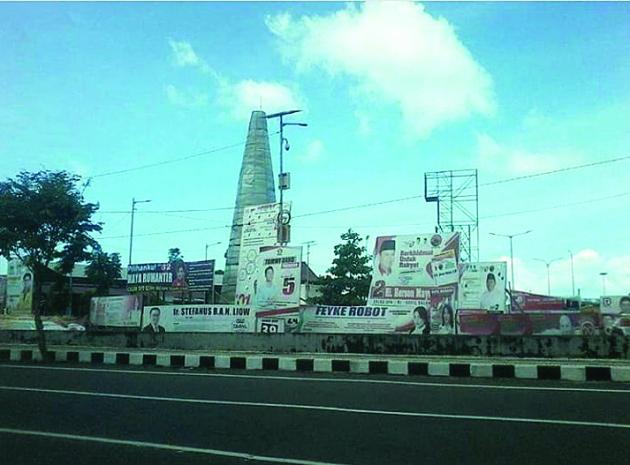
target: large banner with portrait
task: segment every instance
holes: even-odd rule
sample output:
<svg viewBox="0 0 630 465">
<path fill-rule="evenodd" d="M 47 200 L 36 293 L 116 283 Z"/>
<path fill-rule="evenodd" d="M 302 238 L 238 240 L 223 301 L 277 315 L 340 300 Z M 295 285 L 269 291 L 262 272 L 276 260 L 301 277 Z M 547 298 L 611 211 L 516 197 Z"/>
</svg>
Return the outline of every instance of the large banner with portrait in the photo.
<svg viewBox="0 0 630 465">
<path fill-rule="evenodd" d="M 601 326 L 600 314 L 591 311 L 573 312 L 553 311 L 531 312 L 504 314 L 466 310 L 460 310 L 458 314 L 458 330 L 459 334 L 480 336 L 485 335 L 508 335 L 513 336 L 530 335 L 553 336 L 586 335 L 593 335 L 599 333 Z"/>
<path fill-rule="evenodd" d="M 236 286 L 235 303 L 242 305 L 253 304 L 254 284 L 258 277 L 259 272 L 258 267 L 260 250 L 277 245 L 277 221 L 280 210 L 280 203 L 271 203 L 244 208 L 243 223 L 240 247 L 238 275 Z M 291 211 L 291 203 L 287 202 L 283 206 L 287 211 Z"/>
<path fill-rule="evenodd" d="M 256 331 L 256 320 L 253 310 L 249 307 L 230 305 L 170 305 L 166 306 L 144 306 L 142 325 L 142 332 L 153 334 L 169 332 L 201 332 L 224 333 L 252 333 Z"/>
<path fill-rule="evenodd" d="M 511 291 L 511 302 L 512 312 L 519 311 L 538 311 L 547 310 L 554 311 L 565 310 L 567 307 L 568 301 L 562 298 L 537 294 L 514 290 L 515 291 Z"/>
<path fill-rule="evenodd" d="M 8 262 L 6 289 L 6 306 L 9 314 L 16 315 L 22 314 L 27 315 L 31 314 L 33 302 L 34 274 L 18 259 L 13 259 Z"/>
<path fill-rule="evenodd" d="M 90 300 L 90 307 L 89 320 L 91 325 L 95 326 L 118 327 L 140 327 L 142 314 L 142 309 L 141 296 L 134 295 L 95 297 Z"/>
<path fill-rule="evenodd" d="M 300 303 L 301 257 L 302 247 L 269 247 L 261 249 L 256 262 L 256 272 L 253 284 L 253 306 L 258 311 L 276 310 L 281 312 L 285 309 L 299 307 Z"/>
<path fill-rule="evenodd" d="M 630 315 L 630 295 L 626 295 L 624 296 L 602 296 L 600 299 L 600 312 L 607 314 L 620 314 L 622 313 Z"/>
<path fill-rule="evenodd" d="M 458 309 L 478 309 L 496 311 L 505 311 L 506 307 L 506 274 L 507 266 L 506 262 L 477 262 L 475 263 L 464 263 L 460 264 L 460 275 L 458 305 Z"/>
<path fill-rule="evenodd" d="M 374 252 L 373 275 L 367 303 L 371 306 L 417 306 L 425 302 L 433 287 L 458 283 L 459 276 L 458 264 L 459 260 L 459 233 L 449 233 L 445 234 L 426 234 L 395 236 L 377 236 Z"/>
<path fill-rule="evenodd" d="M 171 291 L 171 290 L 200 291 L 212 290 L 214 279 L 215 260 L 209 260 L 190 262 L 179 261 L 168 263 L 132 264 L 127 267 L 127 285 L 129 292 Z"/>
</svg>

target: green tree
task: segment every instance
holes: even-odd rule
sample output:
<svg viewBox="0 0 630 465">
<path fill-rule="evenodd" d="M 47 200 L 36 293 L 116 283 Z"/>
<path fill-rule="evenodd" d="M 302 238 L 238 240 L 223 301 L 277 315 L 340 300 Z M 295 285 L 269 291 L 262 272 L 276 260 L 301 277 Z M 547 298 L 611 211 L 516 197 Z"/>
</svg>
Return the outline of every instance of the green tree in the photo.
<svg viewBox="0 0 630 465">
<path fill-rule="evenodd" d="M 184 258 L 179 248 L 170 248 L 168 251 L 168 263 L 183 261 Z"/>
<path fill-rule="evenodd" d="M 121 266 L 120 255 L 116 253 L 109 254 L 101 250 L 96 250 L 91 257 L 85 271 L 87 277 L 92 283 L 96 285 L 96 296 L 105 296 L 109 294 L 109 290 L 114 284 L 116 279 L 120 279 L 122 267 Z"/>
<path fill-rule="evenodd" d="M 340 237 L 344 242 L 335 246 L 334 251 L 335 257 L 331 267 L 327 270 L 327 274 L 319 278 L 316 284 L 320 285 L 321 296 L 312 299 L 312 303 L 320 304 L 353 306 L 354 305 L 365 305 L 370 286 L 372 269 L 370 265 L 371 257 L 367 253 L 365 246 L 361 245 L 362 239 L 359 234 L 350 229 Z"/>
<path fill-rule="evenodd" d="M 48 355 L 41 317 L 42 307 L 42 280 L 37 278 L 49 272 L 52 262 L 58 263 L 57 271 L 64 274 L 72 271 L 75 263 L 89 258 L 91 250 L 98 247 L 96 240 L 91 237 L 90 233 L 102 231 L 101 224 L 92 222 L 91 216 L 98 210 L 98 205 L 85 202 L 82 194 L 77 187 L 81 177 L 62 171 L 44 171 L 35 172 L 21 172 L 15 177 L 0 183 L 0 254 L 8 260 L 16 257 L 35 274 L 35 284 L 33 298 L 33 314 L 38 335 L 39 348 L 43 359 L 47 359 Z"/>
</svg>

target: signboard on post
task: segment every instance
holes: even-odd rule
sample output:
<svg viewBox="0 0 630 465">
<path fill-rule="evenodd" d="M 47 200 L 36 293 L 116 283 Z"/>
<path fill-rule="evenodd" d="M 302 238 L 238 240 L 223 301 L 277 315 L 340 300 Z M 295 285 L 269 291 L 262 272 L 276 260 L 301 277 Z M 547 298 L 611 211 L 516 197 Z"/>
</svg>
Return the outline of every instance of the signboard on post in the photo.
<svg viewBox="0 0 630 465">
<path fill-rule="evenodd" d="M 127 285 L 129 292 L 144 292 L 177 290 L 200 291 L 211 290 L 213 287 L 215 260 L 206 260 L 204 261 L 191 262 L 177 261 L 169 263 L 133 264 L 128 266 L 127 275 Z"/>
<path fill-rule="evenodd" d="M 422 305 L 430 296 L 430 290 L 437 286 L 457 284 L 459 275 L 458 269 L 459 253 L 459 233 L 449 233 L 445 234 L 427 234 L 377 237 L 374 252 L 373 276 L 368 298 L 368 306 L 412 306 Z"/>
<path fill-rule="evenodd" d="M 169 263 L 152 263 L 150 264 L 129 264 L 127 271 L 127 287 L 130 292 L 145 292 L 165 290 L 171 289 L 173 281 L 171 267 Z"/>
<path fill-rule="evenodd" d="M 302 247 L 269 247 L 260 251 L 256 264 L 257 271 L 253 284 L 253 305 L 256 310 L 279 310 L 299 307 L 300 303 L 301 255 Z"/>
<path fill-rule="evenodd" d="M 133 295 L 119 296 L 95 297 L 90 300 L 90 309 L 89 320 L 92 325 L 97 326 L 120 327 L 140 327 L 142 313 L 141 296 Z"/>
<path fill-rule="evenodd" d="M 18 314 L 29 315 L 32 313 L 33 297 L 33 291 L 35 283 L 35 275 L 18 259 L 13 259 L 8 262 L 6 289 L 7 298 L 6 305 L 8 312 L 13 315 L 20 315 Z"/>
<path fill-rule="evenodd" d="M 506 291 L 505 293 L 506 282 L 507 264 L 504 262 L 479 262 L 475 263 L 464 263 L 460 264 L 461 275 L 459 285 L 458 309 L 479 309 L 504 312 L 506 308 Z"/>
<path fill-rule="evenodd" d="M 167 306 L 148 306 L 144 307 L 142 327 L 142 332 L 154 334 L 169 332 L 202 332 L 225 333 L 253 333 L 256 329 L 256 320 L 252 308 L 232 305 L 171 305 Z"/>
<path fill-rule="evenodd" d="M 191 291 L 208 291 L 213 289 L 214 281 L 215 260 L 204 260 L 206 261 L 187 262 L 188 268 L 188 289 Z"/>
<path fill-rule="evenodd" d="M 243 222 L 239 260 L 239 267 L 235 298 L 236 304 L 253 304 L 254 284 L 258 275 L 257 265 L 259 262 L 258 257 L 261 249 L 277 245 L 278 227 L 278 216 L 280 212 L 280 203 L 271 203 L 256 206 L 246 207 L 243 214 Z M 284 209 L 290 213 L 291 203 L 284 203 Z"/>
</svg>

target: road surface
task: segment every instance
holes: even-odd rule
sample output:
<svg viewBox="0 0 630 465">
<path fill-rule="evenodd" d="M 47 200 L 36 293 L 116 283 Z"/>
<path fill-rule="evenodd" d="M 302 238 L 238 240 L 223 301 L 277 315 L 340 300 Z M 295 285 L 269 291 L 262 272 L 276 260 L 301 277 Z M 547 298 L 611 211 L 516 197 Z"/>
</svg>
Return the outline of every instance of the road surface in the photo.
<svg viewBox="0 0 630 465">
<path fill-rule="evenodd" d="M 252 464 L 359 464 L 370 465 L 437 464 L 561 464 L 630 463 L 630 384 L 597 382 L 584 383 L 505 380 L 489 380 L 337 374 L 219 371 L 73 365 L 4 364 L 0 365 L 0 454 L 12 464 L 54 464 L 83 463 L 168 465 L 191 464 L 233 465 Z"/>
</svg>

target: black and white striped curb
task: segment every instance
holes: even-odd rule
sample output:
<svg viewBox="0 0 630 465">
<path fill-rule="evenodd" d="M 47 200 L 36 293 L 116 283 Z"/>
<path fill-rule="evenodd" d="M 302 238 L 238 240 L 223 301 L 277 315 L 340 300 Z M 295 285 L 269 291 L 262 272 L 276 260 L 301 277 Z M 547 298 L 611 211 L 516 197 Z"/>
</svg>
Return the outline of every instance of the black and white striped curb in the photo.
<svg viewBox="0 0 630 465">
<path fill-rule="evenodd" d="M 541 362 L 529 360 L 453 361 L 388 359 L 382 356 L 354 356 L 346 354 L 323 356 L 315 354 L 276 355 L 270 354 L 192 354 L 161 352 L 119 351 L 92 349 L 70 350 L 53 349 L 49 351 L 55 362 L 72 362 L 98 364 L 220 369 L 272 370 L 306 372 L 343 372 L 365 374 L 413 375 L 488 378 L 505 378 L 582 381 L 599 380 L 621 382 L 630 382 L 630 365 L 607 364 L 603 362 L 587 363 L 574 362 L 568 363 L 548 361 Z M 13 361 L 26 362 L 41 361 L 40 351 L 35 348 L 0 348 L 0 361 Z"/>
</svg>

